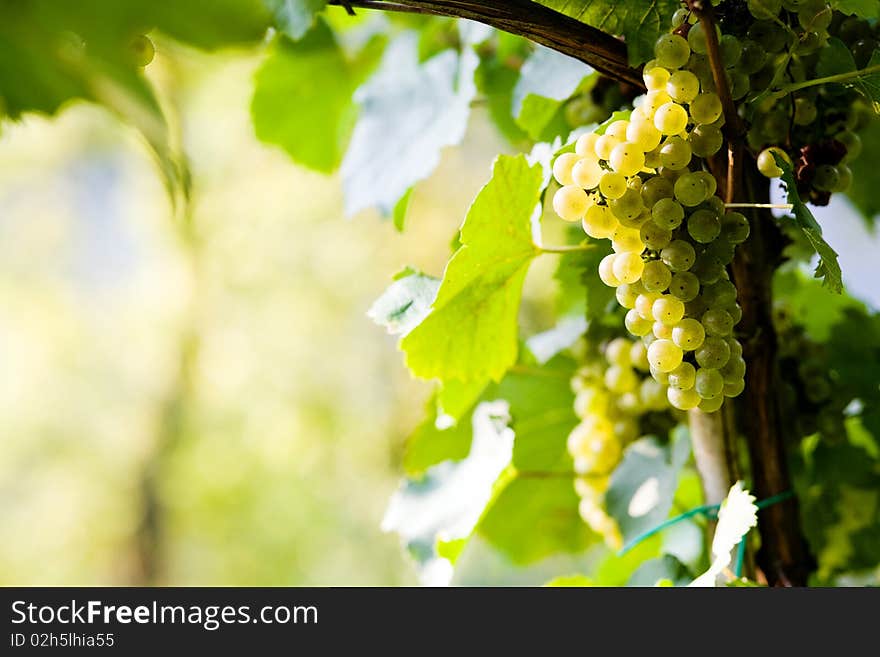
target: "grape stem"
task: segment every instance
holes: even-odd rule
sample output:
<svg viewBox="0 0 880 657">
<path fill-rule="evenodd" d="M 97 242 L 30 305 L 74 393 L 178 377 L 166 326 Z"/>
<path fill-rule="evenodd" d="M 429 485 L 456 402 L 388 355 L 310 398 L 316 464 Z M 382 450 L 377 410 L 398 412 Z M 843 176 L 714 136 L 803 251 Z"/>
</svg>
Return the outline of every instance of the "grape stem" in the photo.
<svg viewBox="0 0 880 657">
<path fill-rule="evenodd" d="M 435 0 L 329 0 L 329 5 L 346 5 L 359 8 L 470 19 L 525 38 L 583 62 L 606 76 L 641 90 L 645 89 L 640 70 L 629 65 L 626 46 L 623 41 L 573 18 L 530 0 L 449 0 L 445 1 Z"/>
<path fill-rule="evenodd" d="M 786 95 L 805 88 L 826 84 L 846 82 L 853 79 L 877 73 L 880 73 L 880 65 L 874 65 L 862 69 L 818 78 L 790 84 L 774 88 L 772 93 L 782 95 Z"/>
</svg>

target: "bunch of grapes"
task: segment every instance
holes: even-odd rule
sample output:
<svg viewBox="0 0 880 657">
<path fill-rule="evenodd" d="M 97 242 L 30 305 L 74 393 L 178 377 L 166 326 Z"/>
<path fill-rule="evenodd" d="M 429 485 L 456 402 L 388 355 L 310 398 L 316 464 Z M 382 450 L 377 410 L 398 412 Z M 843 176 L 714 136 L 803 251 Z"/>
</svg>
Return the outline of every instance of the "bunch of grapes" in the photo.
<svg viewBox="0 0 880 657">
<path fill-rule="evenodd" d="M 573 459 L 576 474 L 575 487 L 581 500 L 579 508 L 581 516 L 593 530 L 604 537 L 608 545 L 616 549 L 620 547 L 621 539 L 617 525 L 602 507 L 603 496 L 609 484 L 610 474 L 620 461 L 624 446 L 642 435 L 642 422 L 649 413 L 667 411 L 668 406 L 664 387 L 648 375 L 647 349 L 642 341 L 632 341 L 620 336 L 607 343 L 601 352 L 592 354 L 591 361 L 581 367 L 571 382 L 576 395 L 573 409 L 581 421 L 568 436 L 568 449 Z"/>
<path fill-rule="evenodd" d="M 554 210 L 564 220 L 581 223 L 589 237 L 610 239 L 614 251 L 600 262 L 599 276 L 607 285 L 615 287 L 618 302 L 629 311 L 624 321 L 629 332 L 643 340 L 652 377 L 666 388 L 668 402 L 681 411 L 698 407 L 707 412 L 719 410 L 725 397 L 740 395 L 744 387 L 745 363 L 733 330 L 742 313 L 725 267 L 733 260 L 735 246 L 749 237 L 749 222 L 739 212 L 728 212 L 716 193 L 716 180 L 704 167 L 704 159 L 712 156 L 722 147 L 722 109 L 719 97 L 704 80 L 687 68 L 695 56 L 688 41 L 678 33 L 663 34 L 655 46 L 655 59 L 645 65 L 644 78 L 648 93 L 637 101 L 629 120 L 614 121 L 605 130 L 585 134 L 576 141 L 575 152 L 561 154 L 554 162 L 553 175 L 562 186 L 553 197 Z"/>
</svg>

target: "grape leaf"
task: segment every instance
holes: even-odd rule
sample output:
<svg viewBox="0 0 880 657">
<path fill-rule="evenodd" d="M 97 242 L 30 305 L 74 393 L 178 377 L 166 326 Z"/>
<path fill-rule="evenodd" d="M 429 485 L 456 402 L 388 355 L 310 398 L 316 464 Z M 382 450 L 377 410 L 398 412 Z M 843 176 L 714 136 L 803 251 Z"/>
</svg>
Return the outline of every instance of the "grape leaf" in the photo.
<svg viewBox="0 0 880 657">
<path fill-rule="evenodd" d="M 524 278 L 531 260 L 540 252 L 532 242 L 531 217 L 539 200 L 542 175 L 539 166 L 530 167 L 523 156 L 501 156 L 495 162 L 492 179 L 480 192 L 469 210 L 461 231 L 461 246 L 449 262 L 430 314 L 400 342 L 410 369 L 418 377 L 470 381 L 488 378 L 499 380 L 517 358 L 517 317 Z"/>
<path fill-rule="evenodd" d="M 522 66 L 519 79 L 514 87 L 512 101 L 512 111 L 519 125 L 534 139 L 542 139 L 545 130 L 559 110 L 563 102 L 573 95 L 583 82 L 584 78 L 593 74 L 593 69 L 577 60 L 542 46 L 537 46 Z"/>
<path fill-rule="evenodd" d="M 475 74 L 477 86 L 481 94 L 486 97 L 489 114 L 499 132 L 511 143 L 517 145 L 523 145 L 528 137 L 526 133 L 516 122 L 512 114 L 513 90 L 519 78 L 519 71 L 496 55 L 483 58 Z"/>
<path fill-rule="evenodd" d="M 419 477 L 429 468 L 445 461 L 459 461 L 467 457 L 471 447 L 473 434 L 470 414 L 473 410 L 473 404 L 469 407 L 467 417 L 459 422 L 448 425 L 439 420 L 439 406 L 436 396 L 429 401 L 427 416 L 408 438 L 406 442 L 403 463 L 404 469 L 408 477 Z"/>
<path fill-rule="evenodd" d="M 630 541 L 640 534 L 656 526 L 667 519 L 677 489 L 679 473 L 690 455 L 690 441 L 686 428 L 680 427 L 672 432 L 669 445 L 664 445 L 654 437 L 648 437 L 637 440 L 626 448 L 623 459 L 612 474 L 611 482 L 605 497 L 607 511 L 618 523 L 625 543 Z"/>
<path fill-rule="evenodd" d="M 880 186 L 880 166 L 876 166 L 880 159 L 880 120 L 874 119 L 859 133 L 862 141 L 863 148 L 861 156 L 849 164 L 853 174 L 852 184 L 846 195 L 860 212 L 869 226 L 873 226 L 875 219 L 880 213 L 880 194 L 876 194 Z"/>
<path fill-rule="evenodd" d="M 814 275 L 823 280 L 823 284 L 838 293 L 842 293 L 843 289 L 842 277 L 837 254 L 823 238 L 821 228 L 798 194 L 793 172 L 791 165 L 774 152 L 774 158 L 777 164 L 783 172 L 780 177 L 786 188 L 788 202 L 793 206 L 794 218 L 796 223 L 819 256 L 819 262 Z"/>
<path fill-rule="evenodd" d="M 817 77 L 824 77 L 854 71 L 856 70 L 856 63 L 849 48 L 844 42 L 839 39 L 833 37 L 828 39 L 827 46 L 820 49 L 818 60 L 816 66 L 816 73 Z"/>
<path fill-rule="evenodd" d="M 295 40 L 302 38 L 315 24 L 317 14 L 326 7 L 327 0 L 263 0 L 272 13 L 274 25 L 284 34 Z"/>
<path fill-rule="evenodd" d="M 539 3 L 608 33 L 625 37 L 628 51 L 629 63 L 636 66 L 652 58 L 654 46 L 660 35 L 668 31 L 670 18 L 682 3 L 677 0 L 539 0 Z"/>
<path fill-rule="evenodd" d="M 352 97 L 358 82 L 356 74 L 326 23 L 320 23 L 301 41 L 295 42 L 283 36 L 276 38 L 270 47 L 268 56 L 256 74 L 254 94 L 251 105 L 252 119 L 257 137 L 264 142 L 281 146 L 295 162 L 320 172 L 331 173 L 341 161 L 356 118 L 356 110 Z"/>
<path fill-rule="evenodd" d="M 845 14 L 858 16 L 866 19 L 877 18 L 880 14 L 880 2 L 877 0 L 831 0 L 830 4 L 832 8 Z"/>
<path fill-rule="evenodd" d="M 427 314 L 439 288 L 440 280 L 413 270 L 407 270 L 405 276 L 399 276 L 373 304 L 366 314 L 375 322 L 384 327 L 393 335 L 404 335 L 421 322 Z"/>
<path fill-rule="evenodd" d="M 406 33 L 390 44 L 378 71 L 354 94 L 360 113 L 342 168 L 346 213 L 351 214 L 370 207 L 377 207 L 389 215 L 400 198 L 417 182 L 428 176 L 438 164 L 441 148 L 459 143 L 463 137 L 470 112 L 470 104 L 476 92 L 474 74 L 479 59 L 470 47 L 460 53 L 449 49 L 422 63 L 418 63 L 417 38 L 413 33 Z"/>
</svg>

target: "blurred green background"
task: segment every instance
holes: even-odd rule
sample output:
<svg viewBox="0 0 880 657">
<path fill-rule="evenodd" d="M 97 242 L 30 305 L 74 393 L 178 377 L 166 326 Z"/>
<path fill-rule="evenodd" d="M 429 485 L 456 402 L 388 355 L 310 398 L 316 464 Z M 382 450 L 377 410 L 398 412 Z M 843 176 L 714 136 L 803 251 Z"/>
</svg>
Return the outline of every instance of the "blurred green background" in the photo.
<svg viewBox="0 0 880 657">
<path fill-rule="evenodd" d="M 417 189 L 411 208 L 412 231 L 402 236 L 376 214 L 344 218 L 338 181 L 299 169 L 281 152 L 257 142 L 247 113 L 258 56 L 246 53 L 209 56 L 161 44 L 148 74 L 165 95 L 179 121 L 193 173 L 194 201 L 190 220 L 175 219 L 149 152 L 136 133 L 94 105 L 74 104 L 52 121 L 30 115 L 21 124 L 6 124 L 0 142 L 0 429 L 4 441 L 0 469 L 0 584 L 367 585 L 416 583 L 414 573 L 394 535 L 383 535 L 379 527 L 386 502 L 397 484 L 401 443 L 420 417 L 428 388 L 406 374 L 392 340 L 364 314 L 395 272 L 409 263 L 439 275 L 448 256 L 451 239 L 477 189 L 487 180 L 492 157 L 504 148 L 484 120 L 477 120 L 461 149 L 447 151 L 437 176 Z"/>
</svg>

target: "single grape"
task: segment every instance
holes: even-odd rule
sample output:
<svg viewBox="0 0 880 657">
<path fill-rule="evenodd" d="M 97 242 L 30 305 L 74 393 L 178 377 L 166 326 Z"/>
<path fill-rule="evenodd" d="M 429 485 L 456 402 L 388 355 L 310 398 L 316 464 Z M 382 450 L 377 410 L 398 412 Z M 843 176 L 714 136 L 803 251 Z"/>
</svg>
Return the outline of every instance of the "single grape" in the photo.
<svg viewBox="0 0 880 657">
<path fill-rule="evenodd" d="M 690 104 L 690 113 L 695 122 L 700 123 L 713 123 L 722 115 L 722 106 L 719 98 L 716 93 L 710 92 L 698 95 Z"/>
<path fill-rule="evenodd" d="M 673 100 L 679 103 L 685 104 L 691 102 L 698 95 L 700 88 L 700 82 L 696 75 L 689 71 L 685 70 L 680 70 L 673 73 L 666 84 L 666 91 Z"/>
<path fill-rule="evenodd" d="M 713 308 L 706 311 L 702 316 L 701 321 L 706 333 L 711 336 L 722 337 L 731 335 L 734 324 L 733 319 L 727 311 L 719 308 Z"/>
<path fill-rule="evenodd" d="M 742 357 L 731 355 L 731 356 L 727 363 L 719 370 L 723 377 L 725 383 L 734 383 L 744 378 L 746 370 L 746 362 Z"/>
<path fill-rule="evenodd" d="M 705 413 L 711 413 L 719 410 L 723 404 L 724 398 L 722 394 L 715 397 L 707 399 L 702 399 L 698 405 L 698 408 Z"/>
<path fill-rule="evenodd" d="M 676 345 L 686 351 L 692 351 L 698 348 L 702 345 L 705 338 L 705 330 L 703 325 L 695 319 L 691 318 L 683 318 L 673 329 L 672 338 Z"/>
<path fill-rule="evenodd" d="M 681 36 L 674 34 L 664 34 L 659 38 L 655 44 L 654 52 L 658 65 L 670 69 L 675 69 L 681 67 L 687 62 L 691 49 L 686 40 Z"/>
<path fill-rule="evenodd" d="M 724 385 L 724 381 L 721 375 L 717 369 L 704 368 L 700 368 L 696 373 L 694 388 L 702 399 L 711 399 L 722 395 Z"/>
<path fill-rule="evenodd" d="M 651 208 L 653 222 L 659 226 L 668 230 L 672 230 L 678 227 L 682 222 L 684 218 L 684 211 L 680 203 L 670 198 L 662 198 Z"/>
<path fill-rule="evenodd" d="M 705 298 L 710 307 L 726 307 L 732 305 L 736 302 L 737 290 L 733 283 L 728 280 L 722 280 L 708 286 L 705 286 L 703 290 Z"/>
<path fill-rule="evenodd" d="M 862 142 L 859 135 L 849 130 L 845 130 L 835 135 L 834 139 L 842 144 L 847 149 L 842 162 L 850 162 L 859 157 L 862 150 Z"/>
<path fill-rule="evenodd" d="M 693 274 L 687 271 L 683 271 L 674 274 L 669 287 L 669 291 L 671 294 L 685 303 L 693 301 L 699 295 L 700 285 L 698 278 Z"/>
<path fill-rule="evenodd" d="M 595 156 L 602 160 L 608 160 L 612 151 L 621 141 L 609 135 L 605 134 L 598 137 L 595 142 L 594 151 Z"/>
<path fill-rule="evenodd" d="M 640 229 L 640 238 L 647 248 L 654 251 L 662 250 L 665 246 L 669 244 L 672 238 L 672 231 L 657 225 L 652 220 L 642 225 Z"/>
<path fill-rule="evenodd" d="M 682 350 L 670 340 L 666 339 L 657 339 L 648 348 L 648 360 L 652 367 L 662 372 L 669 373 L 681 363 L 683 354 Z"/>
<path fill-rule="evenodd" d="M 660 321 L 655 321 L 652 326 L 652 332 L 655 338 L 671 340 L 672 338 L 672 326 L 665 324 Z"/>
<path fill-rule="evenodd" d="M 813 179 L 813 186 L 820 191 L 832 191 L 839 183 L 839 176 L 837 168 L 833 165 L 823 164 L 816 167 Z"/>
<path fill-rule="evenodd" d="M 586 234 L 593 238 L 600 239 L 609 238 L 613 235 L 619 224 L 607 206 L 595 205 L 588 207 L 582 222 L 582 226 Z"/>
<path fill-rule="evenodd" d="M 644 152 L 648 152 L 654 150 L 659 145 L 662 138 L 660 131 L 656 129 L 652 122 L 645 120 L 634 120 L 629 123 L 626 135 L 627 140 L 635 144 Z"/>
<path fill-rule="evenodd" d="M 644 65 L 643 80 L 648 91 L 660 90 L 665 89 L 665 86 L 670 77 L 670 73 L 667 69 L 656 65 L 649 68 L 648 64 Z"/>
<path fill-rule="evenodd" d="M 631 251 L 627 251 L 618 254 L 613 263 L 613 272 L 616 278 L 623 283 L 629 284 L 634 283 L 640 279 L 644 268 L 644 262 L 639 253 Z"/>
<path fill-rule="evenodd" d="M 695 408 L 699 405 L 701 399 L 693 388 L 685 390 L 675 387 L 668 387 L 667 392 L 668 400 L 673 407 L 680 410 L 689 410 Z"/>
<path fill-rule="evenodd" d="M 597 159 L 588 156 L 580 159 L 572 169 L 572 178 L 575 184 L 583 189 L 590 190 L 597 187 L 605 171 L 600 165 Z"/>
<path fill-rule="evenodd" d="M 661 176 L 653 176 L 643 183 L 640 192 L 643 204 L 647 207 L 652 208 L 660 199 L 673 197 L 673 183 Z"/>
<path fill-rule="evenodd" d="M 734 326 L 740 322 L 742 318 L 743 312 L 741 306 L 737 302 L 725 308 L 729 315 L 730 315 L 733 322 Z"/>
<path fill-rule="evenodd" d="M 728 338 L 727 342 L 730 349 L 732 359 L 733 358 L 741 358 L 743 355 L 743 349 L 741 343 L 737 339 L 733 338 Z"/>
<path fill-rule="evenodd" d="M 838 185 L 831 191 L 836 192 L 845 192 L 849 190 L 853 180 L 853 175 L 851 169 L 845 164 L 837 164 L 838 181 Z"/>
<path fill-rule="evenodd" d="M 631 284 L 623 283 L 616 288 L 615 295 L 618 302 L 623 308 L 630 309 L 634 309 L 635 301 L 639 294 L 643 292 L 643 288 L 635 284 Z"/>
<path fill-rule="evenodd" d="M 682 362 L 674 369 L 668 373 L 668 384 L 682 390 L 687 390 L 693 387 L 695 382 L 696 370 L 692 364 L 688 362 Z"/>
<path fill-rule="evenodd" d="M 610 341 L 605 348 L 605 355 L 607 362 L 613 365 L 627 366 L 631 365 L 630 352 L 631 345 L 630 341 L 623 337 L 619 337 Z"/>
<path fill-rule="evenodd" d="M 631 334 L 640 337 L 646 335 L 652 330 L 652 322 L 642 317 L 636 309 L 630 309 L 625 316 L 625 326 Z"/>
<path fill-rule="evenodd" d="M 677 136 L 672 136 L 667 139 L 660 150 L 660 159 L 664 168 L 675 171 L 683 169 L 690 163 L 692 156 L 692 150 L 688 142 Z"/>
<path fill-rule="evenodd" d="M 626 140 L 626 134 L 629 123 L 629 121 L 624 119 L 613 121 L 613 122 L 605 128 L 605 132 L 604 134 L 614 138 L 622 142 Z"/>
<path fill-rule="evenodd" d="M 706 285 L 714 283 L 722 278 L 725 273 L 724 265 L 715 257 L 709 253 L 704 252 L 699 254 L 690 270 L 690 272 L 697 276 L 701 284 Z"/>
<path fill-rule="evenodd" d="M 602 176 L 599 183 L 599 191 L 606 199 L 619 199 L 627 191 L 627 182 L 625 176 L 620 173 L 610 171 L 606 171 Z"/>
<path fill-rule="evenodd" d="M 704 25 L 702 22 L 698 22 L 690 28 L 687 37 L 687 39 L 689 46 L 694 53 L 705 55 L 708 51 L 706 35 Z"/>
<path fill-rule="evenodd" d="M 786 46 L 786 36 L 784 31 L 779 28 L 774 22 L 761 20 L 754 23 L 749 27 L 747 32 L 748 38 L 762 46 L 767 53 L 778 53 Z"/>
<path fill-rule="evenodd" d="M 617 255 L 612 253 L 604 257 L 600 262 L 598 268 L 598 273 L 601 280 L 609 287 L 616 287 L 622 283 L 616 277 L 613 272 L 613 265 Z"/>
<path fill-rule="evenodd" d="M 695 352 L 696 360 L 700 367 L 714 369 L 718 369 L 724 366 L 728 362 L 730 355 L 730 349 L 726 341 L 722 338 L 711 336 L 706 336 L 703 343 Z"/>
<path fill-rule="evenodd" d="M 666 385 L 668 382 L 668 373 L 660 370 L 651 365 L 649 370 L 651 375 L 654 380 L 661 384 Z M 644 341 L 647 338 L 643 338 Z"/>
<path fill-rule="evenodd" d="M 760 152 L 757 159 L 757 166 L 760 173 L 766 177 L 771 178 L 776 178 L 783 175 L 783 171 L 777 164 L 773 154 L 778 156 L 790 166 L 792 166 L 791 159 L 785 151 L 778 147 L 773 146 L 765 149 Z"/>
<path fill-rule="evenodd" d="M 655 320 L 669 326 L 677 325 L 683 318 L 685 311 L 684 302 L 671 295 L 663 295 L 654 302 L 652 306 L 652 314 Z"/>
<path fill-rule="evenodd" d="M 654 118 L 654 127 L 664 135 L 677 135 L 686 129 L 688 121 L 688 116 L 687 112 L 682 106 L 670 101 L 657 108 Z"/>
<path fill-rule="evenodd" d="M 595 146 L 600 135 L 590 132 L 579 137 L 576 141 L 575 150 L 576 155 L 580 157 L 595 156 Z"/>
<path fill-rule="evenodd" d="M 694 155 L 705 158 L 710 157 L 719 151 L 723 143 L 723 137 L 720 129 L 710 124 L 702 124 L 695 127 L 689 134 L 688 140 Z"/>
<path fill-rule="evenodd" d="M 740 380 L 732 383 L 724 383 L 723 394 L 726 397 L 735 397 L 742 393 L 745 387 L 745 381 L 741 379 Z"/>
<path fill-rule="evenodd" d="M 748 238 L 750 231 L 749 223 L 745 216 L 738 212 L 727 212 L 722 219 L 722 229 L 721 233 L 724 238 L 732 244 L 739 244 L 743 242 Z"/>
<path fill-rule="evenodd" d="M 767 53 L 761 45 L 750 39 L 742 42 L 742 51 L 738 66 L 739 70 L 746 75 L 753 75 L 763 68 L 767 60 Z"/>
<path fill-rule="evenodd" d="M 650 91 L 645 95 L 640 109 L 644 114 L 646 118 L 652 121 L 658 109 L 662 106 L 671 101 L 671 98 L 665 90 Z"/>
<path fill-rule="evenodd" d="M 641 317 L 650 322 L 653 323 L 654 320 L 652 311 L 653 303 L 662 295 L 655 293 L 647 292 L 640 295 L 636 300 L 635 309 Z"/>
<path fill-rule="evenodd" d="M 661 251 L 661 260 L 675 272 L 687 271 L 692 266 L 695 260 L 696 256 L 694 249 L 690 244 L 682 240 L 674 240 Z"/>
<path fill-rule="evenodd" d="M 709 195 L 709 191 L 703 178 L 697 174 L 689 173 L 685 173 L 677 179 L 674 185 L 674 195 L 676 200 L 683 205 L 689 207 L 694 207 L 705 201 Z"/>
<path fill-rule="evenodd" d="M 795 109 L 793 121 L 796 125 L 808 125 L 814 122 L 818 115 L 818 110 L 815 103 L 810 99 L 806 97 L 800 97 L 795 100 Z"/>
<path fill-rule="evenodd" d="M 688 234 L 697 242 L 704 244 L 710 243 L 717 239 L 721 232 L 721 221 L 715 213 L 709 210 L 697 210 L 690 215 L 687 221 L 687 226 Z"/>
<path fill-rule="evenodd" d="M 590 205 L 590 201 L 586 193 L 582 188 L 571 185 L 566 185 L 557 190 L 553 198 L 553 207 L 558 216 L 566 221 L 573 222 L 580 221 L 584 216 L 587 210 Z"/>
<path fill-rule="evenodd" d="M 639 382 L 638 378 L 634 371 L 628 366 L 613 365 L 606 370 L 604 381 L 607 388 L 613 393 L 620 394 L 633 391 L 637 389 Z"/>
<path fill-rule="evenodd" d="M 153 61 L 155 54 L 155 47 L 151 39 L 145 35 L 138 35 L 129 43 L 129 48 L 131 55 L 133 64 L 137 67 L 145 67 Z"/>
<path fill-rule="evenodd" d="M 571 185 L 575 183 L 572 177 L 572 169 L 576 163 L 580 160 L 579 156 L 574 153 L 563 153 L 554 161 L 553 168 L 554 177 L 560 185 Z"/>
<path fill-rule="evenodd" d="M 721 57 L 725 67 L 730 68 L 735 67 L 738 63 L 742 55 L 743 46 L 739 39 L 734 36 L 729 34 L 724 34 L 719 41 L 719 46 Z"/>
<path fill-rule="evenodd" d="M 644 245 L 641 241 L 640 230 L 619 225 L 612 236 L 612 247 L 616 253 L 634 252 L 640 254 L 644 249 Z"/>
<path fill-rule="evenodd" d="M 645 263 L 641 278 L 642 283 L 645 289 L 650 292 L 662 292 L 667 289 L 672 279 L 672 275 L 668 267 L 660 261 L 655 260 Z"/>
<path fill-rule="evenodd" d="M 617 145 L 612 151 L 608 160 L 609 164 L 614 171 L 626 176 L 632 176 L 639 172 L 644 166 L 644 152 L 638 145 L 628 142 L 624 142 Z"/>
</svg>

